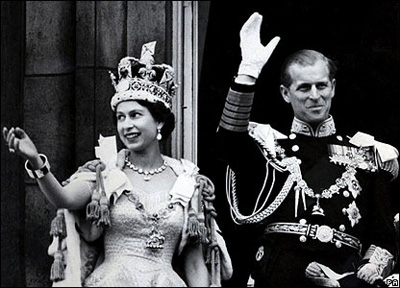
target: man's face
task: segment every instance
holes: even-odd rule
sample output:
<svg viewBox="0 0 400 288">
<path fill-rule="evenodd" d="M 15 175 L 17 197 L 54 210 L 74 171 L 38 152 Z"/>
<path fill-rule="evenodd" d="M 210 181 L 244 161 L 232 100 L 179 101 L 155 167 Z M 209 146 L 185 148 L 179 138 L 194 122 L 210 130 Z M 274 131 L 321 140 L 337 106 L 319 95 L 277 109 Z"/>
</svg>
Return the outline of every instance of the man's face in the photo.
<svg viewBox="0 0 400 288">
<path fill-rule="evenodd" d="M 294 116 L 299 119 L 310 124 L 317 124 L 325 120 L 329 117 L 329 113 L 332 99 L 335 93 L 335 78 L 331 81 L 329 78 L 329 70 L 327 64 L 322 60 L 317 60 L 313 65 L 305 66 L 294 64 L 289 67 L 289 72 L 293 81 L 289 87 L 280 86 L 281 93 L 285 101 L 291 104 L 294 112 Z"/>
</svg>

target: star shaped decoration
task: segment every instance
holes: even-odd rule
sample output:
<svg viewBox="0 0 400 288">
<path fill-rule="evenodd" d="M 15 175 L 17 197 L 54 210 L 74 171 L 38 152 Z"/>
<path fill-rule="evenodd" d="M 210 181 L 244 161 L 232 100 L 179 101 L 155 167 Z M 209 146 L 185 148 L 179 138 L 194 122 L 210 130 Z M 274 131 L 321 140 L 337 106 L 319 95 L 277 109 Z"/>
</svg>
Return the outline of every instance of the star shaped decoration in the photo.
<svg viewBox="0 0 400 288">
<path fill-rule="evenodd" d="M 352 178 L 348 186 L 349 190 L 353 195 L 354 199 L 359 195 L 362 189 L 361 188 L 360 184 L 359 184 L 357 179 L 354 178 L 353 180 Z"/>
<path fill-rule="evenodd" d="M 348 217 L 351 223 L 351 226 L 354 227 L 356 223 L 357 225 L 360 219 L 362 218 L 359 211 L 358 206 L 357 208 L 356 204 L 354 200 L 351 204 L 350 203 L 347 209 L 346 207 L 346 211 L 348 215 Z"/>
</svg>

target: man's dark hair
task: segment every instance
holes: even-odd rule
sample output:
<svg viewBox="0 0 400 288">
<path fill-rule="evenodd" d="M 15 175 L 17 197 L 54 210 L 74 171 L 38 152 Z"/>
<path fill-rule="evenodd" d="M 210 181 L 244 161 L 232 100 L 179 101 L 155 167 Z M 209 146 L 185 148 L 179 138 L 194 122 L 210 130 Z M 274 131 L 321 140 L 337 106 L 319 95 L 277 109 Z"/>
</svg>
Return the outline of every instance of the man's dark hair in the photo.
<svg viewBox="0 0 400 288">
<path fill-rule="evenodd" d="M 281 70 L 280 78 L 280 82 L 283 86 L 288 87 L 291 85 L 292 81 L 291 74 L 290 76 L 289 69 L 291 65 L 297 64 L 301 66 L 307 66 L 312 65 L 318 60 L 322 60 L 327 64 L 329 71 L 329 76 L 330 80 L 334 79 L 337 71 L 337 66 L 335 62 L 327 57 L 321 53 L 314 50 L 304 49 L 296 52 L 288 56 L 284 61 Z"/>
</svg>

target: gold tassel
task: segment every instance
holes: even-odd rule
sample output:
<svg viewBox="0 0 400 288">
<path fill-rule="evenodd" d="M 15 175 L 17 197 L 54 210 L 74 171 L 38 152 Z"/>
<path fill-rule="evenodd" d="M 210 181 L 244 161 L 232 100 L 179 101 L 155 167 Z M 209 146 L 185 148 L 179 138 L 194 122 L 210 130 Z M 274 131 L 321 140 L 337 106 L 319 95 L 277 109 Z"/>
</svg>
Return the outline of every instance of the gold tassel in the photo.
<svg viewBox="0 0 400 288">
<path fill-rule="evenodd" d="M 205 258 L 205 263 L 210 266 L 211 273 L 210 278 L 210 287 L 221 287 L 221 266 L 220 253 L 218 244 L 216 236 L 216 229 L 214 220 L 217 216 L 216 210 L 212 202 L 215 200 L 215 189 L 214 185 L 210 179 L 203 175 L 198 174 L 196 178 L 196 181 L 198 185 L 199 193 L 199 212 L 204 206 L 204 213 L 199 214 L 200 226 L 204 226 L 204 230 L 203 228 L 199 228 L 202 232 L 202 239 L 206 245 Z M 200 204 L 203 204 L 203 207 L 200 207 Z M 205 234 L 208 237 L 204 237 Z"/>
<path fill-rule="evenodd" d="M 97 223 L 97 225 L 105 226 L 109 226 L 110 224 L 110 216 L 109 205 L 109 201 L 105 194 L 101 196 L 99 203 L 100 201 L 100 217 Z"/>
<path fill-rule="evenodd" d="M 198 218 L 199 225 L 198 228 L 199 239 L 201 243 L 206 244 L 210 243 L 209 242 L 208 235 L 208 230 L 205 224 L 204 217 L 203 213 L 199 213 Z"/>
<path fill-rule="evenodd" d="M 188 217 L 189 215 L 189 224 L 188 222 L 189 236 L 192 237 L 199 237 L 199 222 L 195 211 L 193 208 L 189 208 Z"/>
<path fill-rule="evenodd" d="M 63 209 L 59 209 L 57 210 L 57 214 L 51 223 L 50 234 L 50 235 L 55 236 L 61 238 L 65 238 L 67 234 L 66 231 L 66 227 L 64 213 Z"/>
<path fill-rule="evenodd" d="M 211 281 L 210 287 L 221 287 L 221 281 L 220 272 L 221 274 L 220 267 L 220 257 L 219 248 L 217 245 L 211 252 Z"/>
<path fill-rule="evenodd" d="M 64 279 L 64 272 L 65 268 L 64 257 L 62 250 L 62 243 L 63 239 L 67 236 L 65 218 L 63 209 L 58 209 L 56 217 L 52 221 L 51 226 L 50 233 L 53 237 L 57 237 L 58 241 L 58 246 L 57 250 L 54 254 L 54 260 L 50 272 L 50 280 L 56 282 Z"/>
<path fill-rule="evenodd" d="M 109 200 L 106 194 L 104 186 L 103 178 L 101 174 L 101 169 L 100 164 L 96 169 L 97 176 L 98 186 L 101 190 L 101 196 L 99 202 L 100 211 L 99 219 L 96 224 L 102 226 L 102 227 L 111 225 L 110 224 L 110 217 L 109 204 L 110 206 Z"/>
<path fill-rule="evenodd" d="M 50 280 L 55 282 L 63 280 L 65 277 L 64 271 L 65 269 L 64 256 L 62 252 L 63 251 L 57 250 L 54 255 L 54 261 L 51 267 Z"/>
<path fill-rule="evenodd" d="M 100 200 L 102 195 L 101 190 L 101 188 L 104 192 L 104 185 L 102 184 L 102 180 L 101 171 L 105 169 L 106 167 L 104 163 L 100 161 L 101 160 L 97 160 L 101 162 L 97 162 L 96 164 L 92 164 L 93 161 L 84 165 L 91 170 L 91 171 L 96 170 L 96 185 L 91 198 L 91 202 L 87 204 L 86 209 L 86 219 L 95 223 L 99 221 L 100 215 Z M 88 166 L 91 165 L 91 167 Z"/>
<path fill-rule="evenodd" d="M 99 219 L 100 209 L 99 201 L 101 196 L 97 188 L 98 187 L 96 187 L 92 194 L 91 201 L 91 202 L 87 204 L 86 209 L 86 216 L 87 220 L 93 221 L 97 221 Z"/>
</svg>

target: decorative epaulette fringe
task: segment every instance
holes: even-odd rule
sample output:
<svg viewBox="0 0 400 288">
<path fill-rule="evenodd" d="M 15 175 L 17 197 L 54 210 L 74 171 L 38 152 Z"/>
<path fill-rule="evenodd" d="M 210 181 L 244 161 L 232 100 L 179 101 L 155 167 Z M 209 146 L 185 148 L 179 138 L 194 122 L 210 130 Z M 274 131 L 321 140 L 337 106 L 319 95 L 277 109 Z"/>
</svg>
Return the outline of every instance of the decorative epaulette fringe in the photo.
<svg viewBox="0 0 400 288">
<path fill-rule="evenodd" d="M 53 263 L 51 267 L 50 276 L 50 280 L 56 282 L 64 279 L 65 277 L 64 270 L 65 272 L 65 267 L 64 256 L 62 250 L 62 243 L 63 239 L 67 236 L 65 218 L 63 209 L 58 209 L 56 217 L 51 221 L 50 235 L 58 238 L 58 245 L 57 250 L 54 255 L 54 259 Z"/>
<path fill-rule="evenodd" d="M 215 199 L 215 189 L 214 185 L 210 179 L 203 175 L 196 175 L 196 181 L 198 185 L 199 193 L 199 207 L 201 204 L 204 208 L 203 216 L 199 216 L 199 225 L 198 230 L 202 230 L 202 232 L 198 232 L 201 237 L 201 242 L 207 245 L 206 248 L 206 264 L 210 266 L 211 273 L 210 282 L 210 287 L 221 287 L 221 282 L 220 249 L 217 242 L 215 222 L 217 215 L 213 202 Z M 203 209 L 199 209 L 200 212 Z"/>
<path fill-rule="evenodd" d="M 92 194 L 91 201 L 86 208 L 86 219 L 99 226 L 105 227 L 110 225 L 109 199 L 107 197 L 105 191 L 103 179 L 101 171 L 105 169 L 105 165 L 101 163 L 96 166 L 96 183 L 95 188 Z"/>
</svg>

